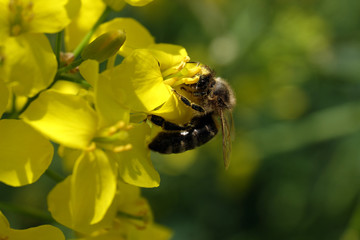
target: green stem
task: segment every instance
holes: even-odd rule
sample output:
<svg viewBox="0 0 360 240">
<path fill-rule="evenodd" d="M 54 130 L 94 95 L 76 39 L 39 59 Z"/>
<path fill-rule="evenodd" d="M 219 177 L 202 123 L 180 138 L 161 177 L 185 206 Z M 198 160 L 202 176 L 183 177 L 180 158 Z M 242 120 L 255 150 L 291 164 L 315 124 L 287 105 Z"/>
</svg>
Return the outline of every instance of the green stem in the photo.
<svg viewBox="0 0 360 240">
<path fill-rule="evenodd" d="M 12 96 L 12 102 L 11 111 L 7 114 L 6 118 L 11 119 L 15 119 L 19 116 L 18 115 L 16 111 L 16 96 L 14 93 Z"/>
<path fill-rule="evenodd" d="M 12 203 L 6 202 L 0 202 L 0 209 L 3 210 L 7 210 L 13 212 L 18 213 L 46 221 L 47 222 L 54 222 L 54 220 L 48 212 L 38 209 L 33 208 L 23 205 L 17 205 Z"/>
<path fill-rule="evenodd" d="M 103 23 L 106 18 L 110 12 L 112 10 L 108 7 L 107 7 L 97 21 L 92 28 L 85 36 L 80 43 L 73 52 L 75 59 L 79 56 L 83 49 L 88 43 L 91 37 L 100 24 Z"/>
<path fill-rule="evenodd" d="M 80 85 L 86 89 L 88 89 L 92 87 L 88 82 L 82 79 L 77 76 L 74 76 L 74 74 L 68 74 L 64 73 L 66 74 L 62 74 L 58 76 L 58 79 L 61 80 L 67 81 L 79 84 Z"/>
<path fill-rule="evenodd" d="M 60 68 L 60 56 L 62 41 L 62 35 L 63 31 L 61 31 L 57 33 L 56 41 L 55 52 L 56 57 L 58 65 L 58 68 Z"/>
<path fill-rule="evenodd" d="M 22 114 L 34 100 L 38 98 L 41 93 L 49 89 L 60 79 L 61 79 L 62 74 L 63 74 L 81 64 L 83 60 L 81 58 L 74 61 L 70 64 L 69 65 L 62 68 L 58 69 L 58 71 L 53 82 L 45 89 L 41 91 L 34 96 L 28 99 L 26 103 L 21 110 L 17 113 L 15 118 L 16 118 Z M 85 85 L 85 83 L 81 82 L 81 84 Z M 76 82 L 75 80 L 74 82 Z"/>
<path fill-rule="evenodd" d="M 21 115 L 28 107 L 34 100 L 38 98 L 41 93 L 51 88 L 57 81 L 57 79 L 55 79 L 47 88 L 39 92 L 34 96 L 30 98 L 29 97 L 26 103 L 21 110 L 17 113 L 17 117 Z"/>
<path fill-rule="evenodd" d="M 144 216 L 138 216 L 127 213 L 126 212 L 118 211 L 117 214 L 118 217 L 120 217 L 132 219 L 142 221 L 146 221 L 146 217 Z"/>
<path fill-rule="evenodd" d="M 61 175 L 54 171 L 50 169 L 47 169 L 45 172 L 46 176 L 47 176 L 53 180 L 58 183 L 64 180 L 65 178 Z"/>
</svg>

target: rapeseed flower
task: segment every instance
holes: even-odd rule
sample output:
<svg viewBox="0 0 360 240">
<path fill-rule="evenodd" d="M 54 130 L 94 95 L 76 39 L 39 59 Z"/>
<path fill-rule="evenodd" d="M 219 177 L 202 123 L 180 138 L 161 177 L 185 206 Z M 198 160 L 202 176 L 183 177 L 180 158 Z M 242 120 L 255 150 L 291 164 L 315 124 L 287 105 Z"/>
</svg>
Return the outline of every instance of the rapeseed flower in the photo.
<svg viewBox="0 0 360 240">
<path fill-rule="evenodd" d="M 125 57 L 129 55 L 133 50 L 141 48 L 146 48 L 151 45 L 155 43 L 153 36 L 149 32 L 148 30 L 137 21 L 131 18 L 115 18 L 100 25 L 98 29 L 94 32 L 93 39 L 94 39 L 102 34 L 110 31 L 119 30 L 123 30 L 126 34 L 126 39 L 127 39 L 120 49 L 119 54 Z"/>
<path fill-rule="evenodd" d="M 80 153 L 75 155 L 73 170 L 69 178 L 71 191 L 68 200 L 58 204 L 69 205 L 72 209 L 71 224 L 67 224 L 59 219 L 59 222 L 77 230 L 84 224 L 94 225 L 103 219 L 115 196 L 118 178 L 130 184 L 143 187 L 155 187 L 159 185 L 159 177 L 150 160 L 150 152 L 147 146 L 148 136 L 150 136 L 150 127 L 144 124 L 131 127 L 128 125 L 129 117 L 129 112 L 117 103 L 108 93 L 108 89 L 105 79 L 100 80 L 96 78 L 88 81 L 95 83 L 95 111 L 84 96 L 60 93 L 54 90 L 42 93 L 21 116 L 27 123 L 54 141 L 68 148 L 77 149 Z M 98 67 L 96 61 L 88 61 L 88 67 L 82 68 L 82 72 L 92 71 Z M 54 218 L 57 219 L 56 212 L 52 212 Z"/>
<path fill-rule="evenodd" d="M 11 87 L 15 95 L 22 96 L 32 97 L 41 90 L 46 88 L 53 81 L 57 68 L 56 58 L 48 41 L 43 33 L 55 33 L 60 31 L 71 22 L 66 8 L 67 0 L 38 0 L 34 1 L 28 0 L 0 0 L 0 40 L 3 45 L 3 49 L 2 53 L 4 72 L 4 82 Z"/>
<path fill-rule="evenodd" d="M 69 0 L 0 0 L 0 24 L 2 27 L 0 31 L 0 39 L 3 39 L 7 37 L 15 37 L 27 33 L 55 33 L 60 31 L 71 22 L 69 17 L 66 6 Z"/>
<path fill-rule="evenodd" d="M 35 182 L 43 174 L 50 164 L 53 156 L 53 148 L 49 141 L 42 136 L 42 135 L 26 124 L 23 121 L 14 119 L 0 119 L 0 181 L 12 186 L 21 186 Z M 8 103 L 9 91 L 4 83 L 0 78 L 0 117 L 2 116 Z"/>
<path fill-rule="evenodd" d="M 79 233 L 79 239 L 146 239 L 163 240 L 171 238 L 171 231 L 154 223 L 150 207 L 145 199 L 140 196 L 140 187 L 150 188 L 159 186 L 160 178 L 151 161 L 148 145 L 152 136 L 160 129 L 146 120 L 148 115 L 155 114 L 175 123 L 186 123 L 196 113 L 180 102 L 175 92 L 183 83 L 190 84 L 197 82 L 204 69 L 202 64 L 190 62 L 190 58 L 183 47 L 169 44 L 157 44 L 148 30 L 132 18 L 116 18 L 102 24 L 111 8 L 118 11 L 126 4 L 138 7 L 147 5 L 153 0 L 45 0 L 0 0 L 0 33 L 0 153 L 0 181 L 12 186 L 20 186 L 35 182 L 48 167 L 53 156 L 53 148 L 48 139 L 59 145 L 59 156 L 63 158 L 69 175 L 55 186 L 48 196 L 48 204 L 52 217 L 59 223 Z M 5 217 L 0 212 L 0 240 L 22 235 L 31 240 L 35 234 L 51 239 L 65 239 L 58 229 L 46 226 L 20 231 L 11 229 Z M 61 46 L 61 34 L 57 35 L 57 50 L 55 55 L 44 33 L 57 33 L 65 28 L 65 49 L 72 51 L 75 61 L 64 67 L 59 53 Z M 18 110 L 16 103 L 21 98 L 28 99 Z M 106 61 L 106 69 L 100 73 L 99 62 Z M 116 53 L 125 59 L 115 66 Z M 97 39 L 86 47 L 87 41 Z M 81 63 L 78 68 L 67 71 Z"/>
<path fill-rule="evenodd" d="M 120 181 L 118 184 L 118 188 L 117 193 L 111 206 L 108 210 L 104 218 L 97 224 L 79 224 L 76 229 L 78 232 L 81 240 L 100 239 L 113 239 L 116 235 L 116 239 L 146 239 L 163 240 L 170 239 L 172 234 L 170 230 L 166 228 L 154 223 L 152 213 L 148 202 L 140 194 L 140 188 L 124 183 Z M 67 198 L 70 193 L 71 185 L 69 177 L 55 187 L 48 196 L 49 208 L 51 212 L 56 213 L 57 220 L 67 226 L 72 223 L 73 210 L 70 205 L 62 204 L 63 201 L 67 201 Z M 82 209 L 83 213 L 86 214 L 87 210 Z M 81 208 L 85 208 L 88 206 L 81 206 Z"/>
<path fill-rule="evenodd" d="M 114 95 L 118 97 L 119 102 L 133 113 L 156 114 L 176 123 L 184 123 L 191 119 L 195 115 L 193 111 L 179 101 L 178 97 L 174 93 L 175 88 L 183 83 L 195 83 L 199 78 L 199 74 L 202 70 L 202 64 L 197 64 L 189 63 L 190 59 L 185 49 L 181 46 L 166 44 L 154 44 L 145 49 L 134 49 L 124 60 L 120 65 L 119 65 L 102 73 L 110 79 L 110 84 Z"/>
</svg>

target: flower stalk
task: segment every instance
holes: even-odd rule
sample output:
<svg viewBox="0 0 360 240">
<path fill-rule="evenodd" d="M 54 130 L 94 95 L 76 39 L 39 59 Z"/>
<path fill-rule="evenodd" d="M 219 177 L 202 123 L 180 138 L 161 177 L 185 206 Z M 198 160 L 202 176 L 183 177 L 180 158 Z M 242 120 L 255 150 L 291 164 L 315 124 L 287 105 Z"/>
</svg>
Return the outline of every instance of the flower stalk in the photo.
<svg viewBox="0 0 360 240">
<path fill-rule="evenodd" d="M 107 7 L 99 18 L 98 20 L 91 29 L 85 36 L 80 43 L 75 49 L 73 52 L 74 54 L 75 59 L 80 55 L 83 50 L 87 45 L 88 44 L 91 37 L 100 24 L 104 22 L 110 12 L 112 11 L 110 7 Z"/>
</svg>

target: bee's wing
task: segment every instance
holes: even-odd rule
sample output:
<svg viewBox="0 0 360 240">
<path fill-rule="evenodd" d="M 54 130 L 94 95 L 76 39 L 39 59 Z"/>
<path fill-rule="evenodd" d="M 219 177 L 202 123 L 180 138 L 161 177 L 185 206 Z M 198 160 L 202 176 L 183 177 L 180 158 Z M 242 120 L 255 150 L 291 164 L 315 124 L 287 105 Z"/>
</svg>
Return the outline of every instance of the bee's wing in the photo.
<svg viewBox="0 0 360 240">
<path fill-rule="evenodd" d="M 222 138 L 223 152 L 223 156 L 225 169 L 229 168 L 230 160 L 230 156 L 232 144 L 232 140 L 231 138 L 233 127 L 232 115 L 230 111 L 224 113 L 224 111 L 220 111 L 220 116 L 222 132 Z"/>
</svg>

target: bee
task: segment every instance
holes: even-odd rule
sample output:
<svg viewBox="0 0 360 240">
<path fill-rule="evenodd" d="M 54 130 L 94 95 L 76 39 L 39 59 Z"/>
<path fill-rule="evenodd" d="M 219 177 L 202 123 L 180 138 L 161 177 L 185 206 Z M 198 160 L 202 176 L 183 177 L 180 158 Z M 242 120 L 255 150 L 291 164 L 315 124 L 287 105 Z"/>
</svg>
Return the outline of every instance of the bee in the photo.
<svg viewBox="0 0 360 240">
<path fill-rule="evenodd" d="M 223 156 L 225 168 L 229 167 L 229 156 L 231 149 L 231 139 L 232 117 L 231 113 L 236 101 L 233 91 L 229 85 L 224 79 L 215 76 L 215 74 L 208 66 L 202 66 L 203 70 L 197 82 L 193 84 L 180 84 L 179 91 L 173 90 L 183 104 L 194 110 L 195 113 L 190 122 L 181 125 L 170 122 L 159 116 L 150 114 L 149 119 L 155 125 L 162 127 L 162 131 L 152 140 L 148 146 L 152 150 L 164 154 L 179 153 L 193 149 L 204 144 L 210 140 L 218 133 L 220 124 L 222 135 Z"/>
</svg>

